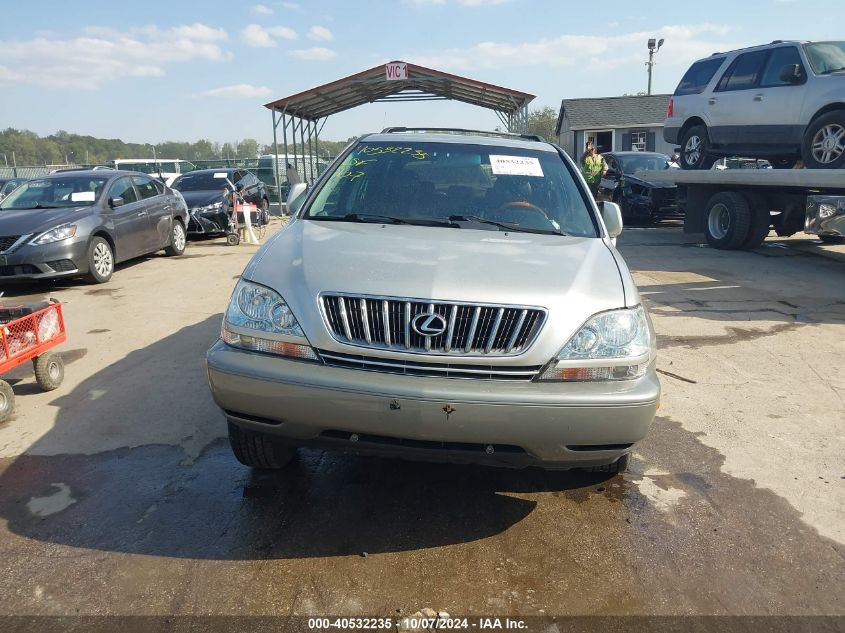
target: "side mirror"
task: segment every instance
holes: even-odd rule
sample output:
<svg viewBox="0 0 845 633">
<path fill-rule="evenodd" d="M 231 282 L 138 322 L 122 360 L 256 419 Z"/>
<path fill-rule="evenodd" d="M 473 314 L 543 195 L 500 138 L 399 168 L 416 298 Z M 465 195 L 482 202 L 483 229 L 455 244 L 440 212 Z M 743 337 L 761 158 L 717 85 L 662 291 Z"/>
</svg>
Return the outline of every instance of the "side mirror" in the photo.
<svg viewBox="0 0 845 633">
<path fill-rule="evenodd" d="M 803 74 L 801 65 L 797 64 L 790 64 L 782 67 L 779 74 L 780 81 L 792 84 L 802 83 L 803 79 Z"/>
<path fill-rule="evenodd" d="M 622 233 L 623 226 L 622 213 L 619 205 L 612 202 L 605 201 L 600 204 L 602 218 L 606 227 L 609 236 L 615 245 L 615 238 Z"/>
<path fill-rule="evenodd" d="M 297 183 L 291 186 L 286 200 L 286 208 L 289 210 L 296 200 L 305 194 L 308 186 L 306 183 Z"/>
<path fill-rule="evenodd" d="M 109 206 L 112 208 L 116 208 L 124 205 L 126 203 L 122 197 L 111 197 L 108 201 Z"/>
</svg>

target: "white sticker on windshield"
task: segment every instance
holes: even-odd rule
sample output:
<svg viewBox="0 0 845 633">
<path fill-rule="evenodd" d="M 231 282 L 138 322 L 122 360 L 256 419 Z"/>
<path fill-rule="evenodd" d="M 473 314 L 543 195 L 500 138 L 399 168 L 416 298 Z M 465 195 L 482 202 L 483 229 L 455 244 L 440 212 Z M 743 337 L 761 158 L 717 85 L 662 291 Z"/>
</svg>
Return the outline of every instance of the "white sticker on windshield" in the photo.
<svg viewBox="0 0 845 633">
<path fill-rule="evenodd" d="M 71 201 L 76 202 L 95 202 L 95 191 L 84 191 L 82 192 L 75 192 L 71 194 Z"/>
<path fill-rule="evenodd" d="M 544 175 L 538 158 L 534 157 L 491 155 L 489 156 L 493 174 L 500 175 L 532 176 L 537 177 L 543 177 Z"/>
</svg>

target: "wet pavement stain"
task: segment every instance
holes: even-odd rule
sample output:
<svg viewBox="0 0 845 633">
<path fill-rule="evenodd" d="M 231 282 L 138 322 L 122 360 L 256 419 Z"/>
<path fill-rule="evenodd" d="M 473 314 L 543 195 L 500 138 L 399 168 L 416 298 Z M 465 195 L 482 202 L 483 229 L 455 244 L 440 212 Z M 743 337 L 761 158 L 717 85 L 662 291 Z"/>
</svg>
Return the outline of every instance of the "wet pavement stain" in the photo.
<svg viewBox="0 0 845 633">
<path fill-rule="evenodd" d="M 99 328 L 97 329 L 93 329 L 88 331 L 87 333 L 90 334 L 98 334 L 111 332 L 111 330 L 106 328 Z"/>
<path fill-rule="evenodd" d="M 725 328 L 728 334 L 720 335 L 683 336 L 657 335 L 658 348 L 683 347 L 693 349 L 709 346 L 731 344 L 772 336 L 801 327 L 801 323 L 785 323 L 775 325 L 767 329 L 750 329 L 730 326 Z"/>
<path fill-rule="evenodd" d="M 64 350 L 60 350 L 58 353 L 61 357 L 65 364 L 71 364 L 85 357 L 88 353 L 88 348 L 76 348 L 78 349 Z"/>
<path fill-rule="evenodd" d="M 122 289 L 116 288 L 98 288 L 85 291 L 85 295 L 96 296 L 109 295 L 113 295 Z"/>
<path fill-rule="evenodd" d="M 770 491 L 721 472 L 723 457 L 672 420 L 658 417 L 648 438 L 637 446 L 631 472 L 616 476 L 417 463 L 303 450 L 289 469 L 276 473 L 253 472 L 237 464 L 223 439 L 212 444 L 188 467 L 178 447 L 148 446 L 93 455 L 25 456 L 0 462 L 0 516 L 5 522 L 0 549 L 7 570 L 0 579 L 0 595 L 6 611 L 42 613 L 45 605 L 13 587 L 41 585 L 67 608 L 123 613 L 156 608 L 214 613 L 242 607 L 245 594 L 262 612 L 381 613 L 385 604 L 415 610 L 419 604 L 434 604 L 450 612 L 569 613 L 842 613 L 845 581 L 842 546 L 818 535 L 789 504 Z M 53 514 L 36 518 L 26 504 L 33 498 L 56 494 L 55 482 L 63 482 L 76 502 Z M 50 551 L 50 565 L 31 565 Z"/>
</svg>

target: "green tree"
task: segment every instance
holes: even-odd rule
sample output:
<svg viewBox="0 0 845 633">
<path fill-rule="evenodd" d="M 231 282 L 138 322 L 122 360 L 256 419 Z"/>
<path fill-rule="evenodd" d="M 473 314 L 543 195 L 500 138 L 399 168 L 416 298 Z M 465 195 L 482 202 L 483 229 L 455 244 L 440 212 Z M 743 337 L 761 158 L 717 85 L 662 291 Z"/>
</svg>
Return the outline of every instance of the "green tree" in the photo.
<svg viewBox="0 0 845 633">
<path fill-rule="evenodd" d="M 547 106 L 539 109 L 529 111 L 528 116 L 528 133 L 539 135 L 551 142 L 557 142 L 557 138 L 555 131 L 558 113 L 554 108 Z"/>
</svg>

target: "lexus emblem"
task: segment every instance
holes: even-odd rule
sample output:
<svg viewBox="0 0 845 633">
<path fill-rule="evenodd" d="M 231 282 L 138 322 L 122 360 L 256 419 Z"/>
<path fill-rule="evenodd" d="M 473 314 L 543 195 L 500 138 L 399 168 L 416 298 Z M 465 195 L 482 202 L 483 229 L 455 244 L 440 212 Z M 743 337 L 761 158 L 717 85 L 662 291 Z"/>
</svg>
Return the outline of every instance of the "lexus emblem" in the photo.
<svg viewBox="0 0 845 633">
<path fill-rule="evenodd" d="M 416 333 L 423 336 L 437 336 L 445 332 L 447 325 L 446 320 L 441 316 L 435 313 L 427 312 L 415 316 L 411 321 L 411 326 Z"/>
</svg>

